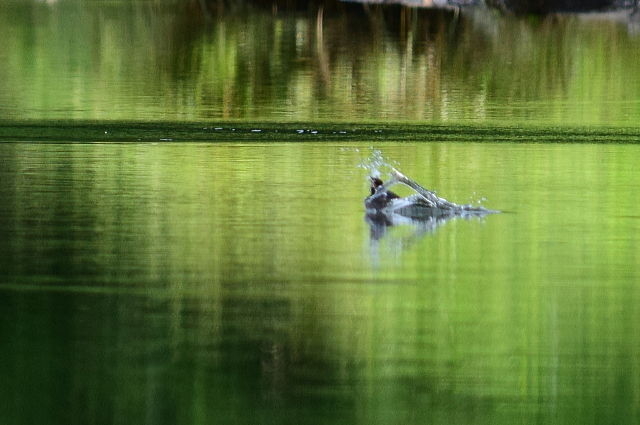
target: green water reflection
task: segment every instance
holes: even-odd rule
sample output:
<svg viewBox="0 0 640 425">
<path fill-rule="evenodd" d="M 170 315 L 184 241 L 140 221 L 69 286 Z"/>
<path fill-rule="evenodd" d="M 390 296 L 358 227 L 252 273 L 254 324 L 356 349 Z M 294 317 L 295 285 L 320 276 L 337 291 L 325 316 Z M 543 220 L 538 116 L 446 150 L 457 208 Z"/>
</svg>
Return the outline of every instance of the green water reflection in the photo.
<svg viewBox="0 0 640 425">
<path fill-rule="evenodd" d="M 454 201 L 465 202 L 485 196 L 487 206 L 510 211 L 481 220 L 453 220 L 427 236 L 406 238 L 412 227 L 393 228 L 378 245 L 370 241 L 362 203 L 367 188 L 359 162 L 370 155 L 367 144 L 296 143 L 66 144 L 1 144 L 1 269 L 0 412 L 2 423 L 123 423 L 297 422 L 312 423 L 628 423 L 638 421 L 639 370 L 637 364 L 639 342 L 638 233 L 640 223 L 634 200 L 640 188 L 634 172 L 640 153 L 636 145 L 611 145 L 456 143 L 382 143 L 384 153 L 400 163 L 402 171 Z"/>
<path fill-rule="evenodd" d="M 82 2 L 29 3 L 4 0 L 0 6 L 0 76 L 4 82 L 0 92 L 0 113 L 3 119 L 97 119 L 151 121 L 238 119 L 281 121 L 353 120 L 410 120 L 541 123 L 595 125 L 637 125 L 640 117 L 640 100 L 637 53 L 640 46 L 633 21 L 620 14 L 617 20 L 595 15 L 581 16 L 559 15 L 537 20 L 518 19 L 480 8 L 463 9 L 459 12 L 377 7 L 366 13 L 361 5 L 351 5 L 341 12 L 294 14 L 251 11 L 215 14 L 209 21 L 184 5 L 160 3 Z"/>
<path fill-rule="evenodd" d="M 637 212 L 639 145 L 638 38 L 632 20 L 560 14 L 537 20 L 518 19 L 479 8 L 443 11 L 347 5 L 344 10 L 294 14 L 246 9 L 203 17 L 194 2 L 29 2 L 1 0 L 0 9 L 0 293 L 0 423 L 461 423 L 634 423 L 639 421 L 639 216 Z M 389 228 L 381 240 L 371 240 L 362 202 L 368 191 L 362 162 L 371 156 L 374 144 L 407 175 L 457 204 L 487 199 L 483 205 L 506 212 L 479 220 L 451 220 L 430 233 L 411 225 Z"/>
</svg>

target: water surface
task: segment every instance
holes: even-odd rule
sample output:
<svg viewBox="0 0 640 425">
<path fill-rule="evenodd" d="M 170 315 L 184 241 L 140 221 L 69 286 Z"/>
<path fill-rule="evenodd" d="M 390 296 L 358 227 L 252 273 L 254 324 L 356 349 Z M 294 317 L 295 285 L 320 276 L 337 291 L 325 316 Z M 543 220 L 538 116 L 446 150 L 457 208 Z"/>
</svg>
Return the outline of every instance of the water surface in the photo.
<svg viewBox="0 0 640 425">
<path fill-rule="evenodd" d="M 407 174 L 454 202 L 486 200 L 484 206 L 509 211 L 480 220 L 452 220 L 426 235 L 414 226 L 392 227 L 381 241 L 371 240 L 362 202 L 367 192 L 364 169 L 357 167 L 372 154 L 365 143 L 254 144 L 250 143 L 2 144 L 2 199 L 2 354 L 5 422 L 123 422 L 295 421 L 385 423 L 392 421 L 465 423 L 594 422 L 636 417 L 637 359 L 638 238 L 640 222 L 633 200 L 640 189 L 633 172 L 640 153 L 635 145 L 510 144 L 440 142 L 409 144 L 390 141 L 379 146 Z"/>
<path fill-rule="evenodd" d="M 0 355 L 0 423 L 335 423 L 389 424 L 636 423 L 639 419 L 639 289 L 638 139 L 638 39 L 632 19 L 572 15 L 523 20 L 482 9 L 430 10 L 375 6 L 366 14 L 361 5 L 303 13 L 253 9 L 219 10 L 206 17 L 195 3 L 65 1 L 43 3 L 0 1 Z M 504 213 L 471 220 L 454 219 L 432 229 L 417 224 L 392 227 L 374 235 L 366 221 L 363 200 L 369 191 L 366 175 L 378 149 L 388 164 L 452 202 L 481 204 Z"/>
</svg>

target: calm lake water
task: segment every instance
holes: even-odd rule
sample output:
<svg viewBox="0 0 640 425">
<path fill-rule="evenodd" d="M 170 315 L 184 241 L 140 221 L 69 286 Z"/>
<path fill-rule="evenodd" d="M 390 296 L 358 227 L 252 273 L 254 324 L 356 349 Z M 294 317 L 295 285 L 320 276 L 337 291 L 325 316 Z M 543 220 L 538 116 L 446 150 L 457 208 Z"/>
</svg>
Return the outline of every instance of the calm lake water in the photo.
<svg viewBox="0 0 640 425">
<path fill-rule="evenodd" d="M 9 1 L 0 6 L 0 206 L 0 422 L 4 424 L 193 423 L 444 424 L 635 423 L 640 420 L 640 218 L 638 211 L 640 146 L 639 38 L 627 21 L 565 16 L 520 20 L 477 9 L 454 12 L 383 8 L 367 18 L 352 5 L 344 11 L 299 13 L 251 11 L 224 13 L 193 22 L 198 11 L 178 4 L 61 1 L 53 4 Z M 373 232 L 364 215 L 368 171 L 379 158 L 446 199 L 504 211 L 481 219 L 453 219 L 433 229 L 414 223 Z"/>
</svg>

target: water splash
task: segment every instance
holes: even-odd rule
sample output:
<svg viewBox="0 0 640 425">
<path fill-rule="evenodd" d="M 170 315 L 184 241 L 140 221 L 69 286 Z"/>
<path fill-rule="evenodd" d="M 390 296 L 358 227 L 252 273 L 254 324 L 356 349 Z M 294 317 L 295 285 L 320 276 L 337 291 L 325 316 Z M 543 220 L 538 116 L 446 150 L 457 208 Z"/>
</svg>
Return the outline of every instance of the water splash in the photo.
<svg viewBox="0 0 640 425">
<path fill-rule="evenodd" d="M 369 157 L 361 159 L 360 165 L 359 163 L 357 167 L 363 169 L 367 172 L 369 177 L 376 177 L 386 181 L 392 174 L 392 170 L 400 165 L 395 161 L 393 161 L 388 158 L 383 156 L 382 151 L 371 147 L 370 148 L 371 153 Z"/>
<path fill-rule="evenodd" d="M 470 197 L 468 199 L 468 204 L 475 206 L 481 206 L 488 200 L 483 196 L 474 191 Z"/>
</svg>

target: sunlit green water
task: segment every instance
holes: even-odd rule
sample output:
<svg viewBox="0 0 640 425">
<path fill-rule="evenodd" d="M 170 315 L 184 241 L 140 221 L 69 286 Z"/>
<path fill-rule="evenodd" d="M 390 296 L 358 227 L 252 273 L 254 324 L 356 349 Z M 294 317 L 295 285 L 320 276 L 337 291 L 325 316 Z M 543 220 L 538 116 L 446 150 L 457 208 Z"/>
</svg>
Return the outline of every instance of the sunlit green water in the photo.
<svg viewBox="0 0 640 425">
<path fill-rule="evenodd" d="M 315 422 L 418 422 L 473 423 L 562 421 L 587 423 L 637 417 L 638 373 L 638 252 L 640 220 L 634 200 L 640 188 L 633 170 L 640 152 L 635 145 L 554 145 L 433 142 L 425 145 L 388 142 L 378 146 L 407 173 L 453 201 L 464 202 L 487 198 L 485 205 L 509 212 L 479 220 L 453 220 L 431 234 L 421 234 L 412 226 L 392 228 L 380 242 L 370 240 L 362 203 L 367 190 L 359 163 L 371 154 L 366 143 L 254 144 L 3 144 L 2 148 L 2 305 L 3 423 L 88 421 L 113 422 L 150 420 L 171 423 L 207 423 L 214 419 L 275 422 L 313 417 Z"/>
<path fill-rule="evenodd" d="M 0 309 L 0 423 L 334 423 L 391 424 L 634 423 L 639 421 L 639 230 L 637 165 L 639 160 L 637 40 L 632 23 L 572 16 L 519 20 L 476 9 L 459 13 L 372 8 L 371 15 L 349 9 L 343 13 L 224 12 L 201 20 L 196 4 L 75 2 L 39 3 L 3 1 L 0 10 Z M 480 202 L 504 213 L 473 220 L 452 219 L 431 232 L 415 224 L 388 228 L 382 239 L 372 239 L 362 203 L 369 190 L 364 167 L 373 154 L 372 145 L 405 174 L 456 203 Z"/>
</svg>

